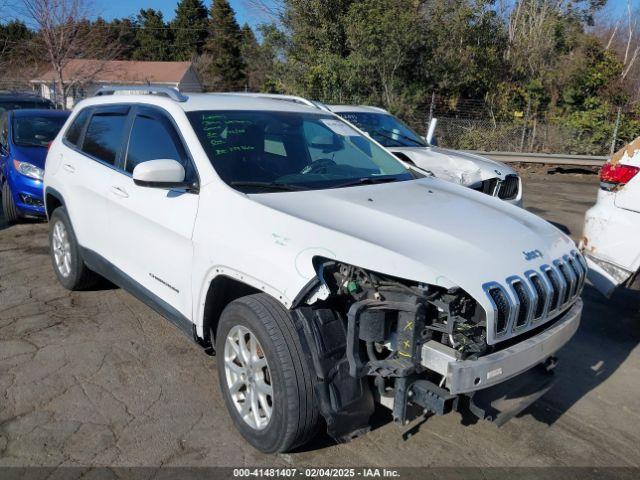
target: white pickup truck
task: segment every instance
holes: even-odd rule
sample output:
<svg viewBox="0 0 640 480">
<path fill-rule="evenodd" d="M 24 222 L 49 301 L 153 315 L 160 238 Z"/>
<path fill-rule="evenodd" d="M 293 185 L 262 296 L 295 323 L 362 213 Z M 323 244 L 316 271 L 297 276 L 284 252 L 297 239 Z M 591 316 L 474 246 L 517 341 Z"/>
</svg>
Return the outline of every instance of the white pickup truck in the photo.
<svg viewBox="0 0 640 480">
<path fill-rule="evenodd" d="M 100 274 L 147 303 L 217 358 L 218 380 L 226 406 L 238 430 L 252 445 L 265 452 L 287 451 L 311 439 L 322 422 L 337 441 L 346 441 L 369 430 L 375 402 L 388 406 L 400 425 L 410 420 L 414 410 L 444 413 L 465 407 L 482 417 L 493 417 L 495 404 L 479 402 L 493 387 L 509 390 L 502 398 L 517 398 L 514 381 L 526 378 L 527 398 L 532 398 L 529 373 L 554 366 L 554 354 L 576 333 L 582 309 L 580 297 L 587 266 L 571 240 L 552 225 L 529 212 L 477 191 L 421 174 L 359 130 L 330 112 L 294 102 L 227 94 L 184 94 L 165 87 L 132 87 L 103 87 L 98 96 L 80 102 L 49 149 L 44 178 L 45 203 L 50 225 L 50 245 L 53 268 L 61 284 L 68 289 L 86 289 Z"/>
</svg>

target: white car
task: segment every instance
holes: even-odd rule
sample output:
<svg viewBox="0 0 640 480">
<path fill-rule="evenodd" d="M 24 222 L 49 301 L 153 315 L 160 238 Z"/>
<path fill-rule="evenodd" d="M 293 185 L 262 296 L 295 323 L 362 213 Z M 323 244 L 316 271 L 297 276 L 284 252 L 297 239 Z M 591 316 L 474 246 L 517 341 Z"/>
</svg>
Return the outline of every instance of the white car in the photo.
<svg viewBox="0 0 640 480">
<path fill-rule="evenodd" d="M 430 139 L 423 138 L 402 122 L 384 109 L 372 106 L 328 105 L 329 109 L 360 128 L 402 160 L 413 164 L 422 169 L 432 172 L 436 177 L 465 186 L 496 197 L 518 206 L 522 206 L 522 181 L 514 169 L 504 164 L 475 154 L 439 148 L 430 144 Z"/>
<path fill-rule="evenodd" d="M 84 289 L 100 275 L 131 292 L 159 312 L 218 359 L 219 384 L 230 415 L 242 436 L 265 453 L 289 450 L 313 437 L 323 417 L 328 433 L 342 442 L 368 431 L 375 400 L 392 409 L 395 420 L 404 425 L 414 407 L 443 414 L 473 398 L 473 411 L 483 417 L 480 398 L 494 386 L 503 387 L 555 363 L 553 355 L 577 330 L 583 305 L 579 297 L 586 272 L 583 260 L 570 239 L 547 222 L 519 208 L 461 186 L 415 173 L 374 141 L 332 113 L 294 102 L 225 94 L 182 94 L 173 89 L 154 87 L 112 88 L 79 103 L 49 150 L 44 179 L 53 268 L 59 281 L 68 289 Z M 527 379 L 527 399 L 535 398 L 534 389 Z"/>
<path fill-rule="evenodd" d="M 640 289 L 640 137 L 619 151 L 604 165 L 600 173 L 600 186 L 596 204 L 587 211 L 580 247 L 589 264 L 589 281 L 606 296 L 611 296 L 617 287 L 622 286 Z"/>
</svg>

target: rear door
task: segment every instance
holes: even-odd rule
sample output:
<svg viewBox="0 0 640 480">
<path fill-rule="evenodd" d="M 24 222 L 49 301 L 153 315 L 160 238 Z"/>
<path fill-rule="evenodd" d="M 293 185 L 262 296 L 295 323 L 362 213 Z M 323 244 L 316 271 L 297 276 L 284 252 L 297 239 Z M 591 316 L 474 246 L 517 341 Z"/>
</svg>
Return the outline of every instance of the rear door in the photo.
<svg viewBox="0 0 640 480">
<path fill-rule="evenodd" d="M 130 107 L 118 105 L 105 107 L 89 108 L 80 112 L 65 134 L 63 141 L 66 148 L 60 150 L 59 166 L 56 175 L 60 177 L 65 189 L 63 193 L 74 230 L 81 246 L 108 259 L 110 251 L 109 246 L 110 242 L 107 215 L 107 206 L 112 180 L 124 141 Z"/>
<path fill-rule="evenodd" d="M 136 165 L 153 159 L 174 159 L 184 166 L 188 180 L 197 181 L 197 174 L 187 149 L 170 116 L 162 110 L 154 107 L 139 106 L 132 113 L 129 133 L 117 174 L 113 177 L 109 193 L 110 249 L 114 263 L 137 283 L 187 317 L 191 319 L 191 266 L 193 251 L 192 236 L 199 200 L 198 194 L 182 189 L 165 189 L 136 186 L 131 175 Z"/>
</svg>

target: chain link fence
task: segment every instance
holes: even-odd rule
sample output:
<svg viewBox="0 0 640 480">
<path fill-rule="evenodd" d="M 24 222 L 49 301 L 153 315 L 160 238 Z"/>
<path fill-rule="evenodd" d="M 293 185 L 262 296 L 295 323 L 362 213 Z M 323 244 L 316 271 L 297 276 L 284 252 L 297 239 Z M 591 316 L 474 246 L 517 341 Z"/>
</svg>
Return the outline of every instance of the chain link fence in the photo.
<svg viewBox="0 0 640 480">
<path fill-rule="evenodd" d="M 468 150 L 585 155 L 608 155 L 622 147 L 640 135 L 640 116 L 628 109 L 612 107 L 610 111 L 599 112 L 597 116 L 588 111 L 584 116 L 592 115 L 588 121 L 578 114 L 574 120 L 579 126 L 571 126 L 569 121 L 561 119 L 550 121 L 538 115 L 527 116 L 525 112 L 514 112 L 513 121 L 496 121 L 490 109 L 482 100 L 468 100 L 460 101 L 454 106 L 434 96 L 429 109 L 423 109 L 406 116 L 405 120 L 421 134 L 426 131 L 430 118 L 437 117 L 436 139 L 439 146 L 453 149 Z"/>
</svg>

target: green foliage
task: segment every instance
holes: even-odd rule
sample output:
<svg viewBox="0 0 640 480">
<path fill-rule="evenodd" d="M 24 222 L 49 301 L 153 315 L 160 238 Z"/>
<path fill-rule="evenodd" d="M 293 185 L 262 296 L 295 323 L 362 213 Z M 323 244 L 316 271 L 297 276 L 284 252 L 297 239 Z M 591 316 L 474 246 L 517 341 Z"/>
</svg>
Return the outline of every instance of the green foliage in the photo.
<svg viewBox="0 0 640 480">
<path fill-rule="evenodd" d="M 270 91 L 274 88 L 273 84 L 274 80 L 272 77 L 273 73 L 275 60 L 274 53 L 270 45 L 265 39 L 261 45 L 258 41 L 253 31 L 249 25 L 245 24 L 242 28 L 241 33 L 241 54 L 243 63 L 245 67 L 244 71 L 247 89 L 254 92 L 259 91 Z"/>
<path fill-rule="evenodd" d="M 172 59 L 179 61 L 188 61 L 195 55 L 201 53 L 207 34 L 208 13 L 206 8 L 201 0 L 179 0 L 175 11 L 176 15 L 171 24 L 174 39 Z"/>
<path fill-rule="evenodd" d="M 34 33 L 27 27 L 25 23 L 19 20 L 13 20 L 4 25 L 0 25 L 0 46 L 7 45 L 16 45 L 22 42 L 31 40 L 34 36 Z"/>
<path fill-rule="evenodd" d="M 208 87 L 221 91 L 243 90 L 245 86 L 245 66 L 242 56 L 242 33 L 236 20 L 234 11 L 227 0 L 213 0 L 210 12 L 209 34 L 204 49 L 210 58 L 203 75 Z"/>
<path fill-rule="evenodd" d="M 24 22 L 17 20 L 13 20 L 4 25 L 0 24 L 0 64 L 4 63 L 9 64 L 24 61 L 25 49 L 35 39 L 35 34 L 28 28 Z"/>
<path fill-rule="evenodd" d="M 142 8 L 137 16 L 137 22 L 138 28 L 136 32 L 136 38 L 138 46 L 133 54 L 133 59 L 139 60 L 165 61 L 170 60 L 170 47 L 172 42 L 171 33 L 168 29 L 164 21 L 162 12 L 150 8 L 145 10 Z"/>
<path fill-rule="evenodd" d="M 127 60 L 131 59 L 134 52 L 139 46 L 137 42 L 137 37 L 134 23 L 129 19 L 115 19 L 110 22 L 99 16 L 94 22 L 85 21 L 81 22 L 83 33 L 83 37 L 80 43 L 83 45 L 82 57 L 97 57 L 102 56 L 112 59 Z"/>
<path fill-rule="evenodd" d="M 631 140 L 638 134 L 640 112 L 629 111 L 630 87 L 622 81 L 623 63 L 588 29 L 605 0 L 515 0 L 506 14 L 497 0 L 278 0 L 283 12 L 276 23 L 260 25 L 254 30 L 247 25 L 239 26 L 228 0 L 213 0 L 208 12 L 203 0 L 177 0 L 175 19 L 167 26 L 159 10 L 141 10 L 134 22 L 128 19 L 80 21 L 86 40 L 78 56 L 86 56 L 94 52 L 115 52 L 115 58 L 149 60 L 193 60 L 207 89 L 264 91 L 296 94 L 330 103 L 382 105 L 422 130 L 433 94 L 445 103 L 452 117 L 466 115 L 458 107 L 468 101 L 483 102 L 477 118 L 448 138 L 460 147 L 487 148 L 505 137 L 518 149 L 525 138 L 545 137 L 545 144 L 582 153 L 606 152 L 620 106 L 619 138 Z M 8 58 L 22 59 L 20 49 L 6 46 L 22 44 L 36 45 L 40 37 L 18 21 L 0 27 L 0 51 L 5 65 Z M 561 146 L 546 126 L 562 131 L 569 141 Z"/>
<path fill-rule="evenodd" d="M 356 77 L 366 80 L 362 86 L 383 100 L 389 108 L 394 109 L 399 103 L 406 84 L 406 69 L 410 67 L 422 38 L 421 32 L 423 24 L 418 19 L 415 2 L 411 0 L 398 0 L 389 4 L 375 0 L 364 0 L 353 4 L 344 18 L 349 52 L 347 67 L 356 71 Z"/>
</svg>

